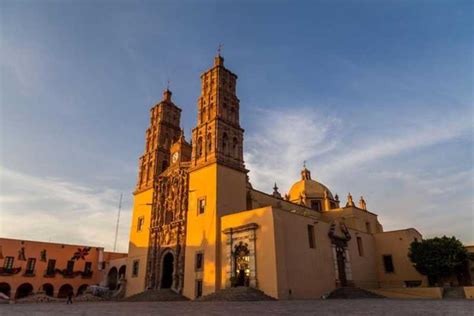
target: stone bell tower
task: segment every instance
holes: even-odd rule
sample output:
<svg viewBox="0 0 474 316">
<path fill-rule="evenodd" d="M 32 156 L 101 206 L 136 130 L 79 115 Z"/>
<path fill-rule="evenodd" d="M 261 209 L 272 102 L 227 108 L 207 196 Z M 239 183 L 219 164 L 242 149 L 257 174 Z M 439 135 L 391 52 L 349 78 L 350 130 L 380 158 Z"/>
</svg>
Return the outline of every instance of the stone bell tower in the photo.
<svg viewBox="0 0 474 316">
<path fill-rule="evenodd" d="M 214 66 L 210 69 L 201 75 L 201 95 L 198 100 L 198 124 L 193 130 L 193 151 L 192 168 L 196 169 L 216 162 L 234 169 L 241 171 L 245 171 L 243 159 L 243 134 L 244 130 L 240 127 L 239 120 L 239 100 L 236 95 L 236 85 L 237 75 L 236 75 L 224 67 L 224 59 L 219 55 L 214 58 Z"/>
<path fill-rule="evenodd" d="M 180 125 L 180 119 L 181 109 L 174 104 L 171 99 L 172 93 L 167 88 L 163 93 L 163 99 L 150 109 L 150 124 L 146 131 L 144 154 L 139 158 L 138 179 L 134 193 L 132 218 L 129 242 L 129 251 L 127 259 L 127 280 L 126 295 L 129 296 L 141 292 L 145 290 L 145 281 L 147 262 L 147 250 L 149 246 L 149 237 L 151 221 L 153 196 L 154 196 L 158 175 L 167 169 L 170 164 L 170 150 L 171 146 L 179 137 L 181 133 Z"/>
<path fill-rule="evenodd" d="M 243 155 L 243 135 L 244 131 L 239 125 L 239 100 L 236 94 L 236 86 L 237 76 L 224 66 L 224 58 L 219 54 L 214 58 L 214 66 L 201 75 L 201 95 L 198 100 L 198 113 L 197 124 L 192 133 L 192 154 L 189 178 L 189 202 L 187 218 L 185 277 L 184 295 L 190 298 L 194 298 L 211 293 L 220 289 L 225 283 L 226 273 L 222 271 L 221 236 L 221 216 L 241 211 L 246 209 L 246 181 L 247 171 L 244 166 Z"/>
</svg>

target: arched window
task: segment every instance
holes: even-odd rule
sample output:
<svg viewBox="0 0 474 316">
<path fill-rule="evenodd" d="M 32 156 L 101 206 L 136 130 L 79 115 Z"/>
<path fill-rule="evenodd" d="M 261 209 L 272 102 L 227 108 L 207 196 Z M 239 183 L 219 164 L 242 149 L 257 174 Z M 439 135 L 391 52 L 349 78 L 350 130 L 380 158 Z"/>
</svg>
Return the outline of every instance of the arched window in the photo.
<svg viewBox="0 0 474 316">
<path fill-rule="evenodd" d="M 202 137 L 199 137 L 197 143 L 196 151 L 196 155 L 198 158 L 202 156 Z"/>
<path fill-rule="evenodd" d="M 233 140 L 233 154 L 235 158 L 238 158 L 239 156 L 239 154 L 238 141 L 236 137 L 234 137 Z"/>
<path fill-rule="evenodd" d="M 207 151 L 210 152 L 212 151 L 212 140 L 210 132 L 209 134 L 207 134 L 206 142 L 207 146 Z"/>
<path fill-rule="evenodd" d="M 222 139 L 222 150 L 224 154 L 227 154 L 228 138 L 227 134 L 225 133 L 224 132 Z"/>
</svg>

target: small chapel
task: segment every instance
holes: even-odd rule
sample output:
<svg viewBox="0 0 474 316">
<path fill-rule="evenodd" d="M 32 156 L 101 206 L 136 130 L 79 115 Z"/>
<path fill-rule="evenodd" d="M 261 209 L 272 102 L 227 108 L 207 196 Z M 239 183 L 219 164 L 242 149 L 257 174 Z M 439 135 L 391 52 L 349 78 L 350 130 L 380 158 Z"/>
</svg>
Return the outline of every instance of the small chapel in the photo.
<svg viewBox="0 0 474 316">
<path fill-rule="evenodd" d="M 186 140 L 180 124 L 181 108 L 173 102 L 171 90 L 165 90 L 161 101 L 150 109 L 150 122 L 146 131 L 144 153 L 139 159 L 138 177 L 134 197 L 127 266 L 126 297 L 152 289 L 169 289 L 190 299 L 195 299 L 232 287 L 249 287 L 257 289 L 276 299 L 310 299 L 319 298 L 340 287 L 376 288 L 391 287 L 415 287 L 427 285 L 427 280 L 413 268 L 407 255 L 411 242 L 422 239 L 421 234 L 413 228 L 385 232 L 376 214 L 370 211 L 363 197 L 355 201 L 349 193 L 343 202 L 304 165 L 299 176 L 286 194 L 281 194 L 276 184 L 271 194 L 254 189 L 250 183 L 243 156 L 244 131 L 240 124 L 240 102 L 236 94 L 237 75 L 224 66 L 224 59 L 219 53 L 214 59 L 213 66 L 201 75 L 201 93 L 197 102 L 198 114 L 191 141 Z"/>
</svg>

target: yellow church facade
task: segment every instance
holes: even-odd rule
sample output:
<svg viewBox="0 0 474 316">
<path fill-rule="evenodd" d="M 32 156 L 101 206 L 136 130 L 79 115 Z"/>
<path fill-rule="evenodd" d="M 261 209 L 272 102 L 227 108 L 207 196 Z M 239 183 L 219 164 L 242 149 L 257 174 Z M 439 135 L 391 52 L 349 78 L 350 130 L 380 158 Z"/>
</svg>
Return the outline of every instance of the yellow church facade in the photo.
<svg viewBox="0 0 474 316">
<path fill-rule="evenodd" d="M 169 89 L 164 92 L 163 100 L 151 108 L 149 127 L 146 132 L 145 151 L 139 162 L 139 173 L 134 199 L 127 268 L 127 282 L 126 297 L 151 289 L 169 288 L 187 298 L 194 299 L 231 287 L 243 286 L 256 288 L 277 299 L 302 299 L 319 298 L 340 287 L 380 288 L 387 287 L 415 287 L 427 285 L 427 280 L 414 269 L 407 256 L 410 243 L 423 237 L 413 228 L 384 232 L 376 214 L 369 211 L 363 197 L 356 204 L 349 193 L 345 204 L 325 186 L 314 179 L 305 165 L 298 180 L 283 197 L 275 186 L 273 193 L 264 193 L 253 188 L 249 180 L 243 157 L 244 130 L 240 126 L 240 103 L 236 93 L 237 75 L 224 67 L 224 60 L 219 54 L 210 69 L 201 75 L 201 94 L 198 100 L 198 119 L 189 144 L 185 139 L 180 124 L 181 109 L 173 103 Z"/>
</svg>

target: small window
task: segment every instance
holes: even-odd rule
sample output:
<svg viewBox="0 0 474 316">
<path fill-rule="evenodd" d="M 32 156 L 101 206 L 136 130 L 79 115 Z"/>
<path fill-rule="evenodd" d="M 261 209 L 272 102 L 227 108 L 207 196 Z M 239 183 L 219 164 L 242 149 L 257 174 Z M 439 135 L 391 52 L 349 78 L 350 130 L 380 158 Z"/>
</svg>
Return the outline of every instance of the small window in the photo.
<svg viewBox="0 0 474 316">
<path fill-rule="evenodd" d="M 322 211 L 321 202 L 322 201 L 316 200 L 312 200 L 311 203 L 311 208 L 316 211 Z"/>
<path fill-rule="evenodd" d="M 392 255 L 384 255 L 383 257 L 383 261 L 386 274 L 387 273 L 393 273 L 394 271 L 394 267 L 393 262 Z"/>
<path fill-rule="evenodd" d="M 198 215 L 201 214 L 203 214 L 205 212 L 206 202 L 206 198 L 204 197 L 202 197 L 198 199 Z"/>
<path fill-rule="evenodd" d="M 26 264 L 26 269 L 25 273 L 28 274 L 33 274 L 35 269 L 36 259 L 37 258 L 28 258 L 27 265 Z"/>
<path fill-rule="evenodd" d="M 196 280 L 196 298 L 198 298 L 202 296 L 203 285 L 203 281 L 201 280 Z"/>
<path fill-rule="evenodd" d="M 135 260 L 133 261 L 132 272 L 132 277 L 137 277 L 139 272 L 139 260 Z"/>
<path fill-rule="evenodd" d="M 138 218 L 137 227 L 137 232 L 138 232 L 142 231 L 144 223 L 144 216 L 142 216 Z"/>
<path fill-rule="evenodd" d="M 371 233 L 372 231 L 371 232 L 371 227 L 370 222 L 366 222 L 366 229 L 367 233 Z"/>
<path fill-rule="evenodd" d="M 308 239 L 309 244 L 309 248 L 315 248 L 315 243 L 314 230 L 314 226 L 312 225 L 307 225 Z"/>
<path fill-rule="evenodd" d="M 48 260 L 47 271 L 47 275 L 53 275 L 55 272 L 55 268 L 56 260 L 54 259 L 50 259 Z"/>
<path fill-rule="evenodd" d="M 357 237 L 357 244 L 358 248 L 359 256 L 363 256 L 364 255 L 363 246 L 362 239 L 361 237 Z"/>
<path fill-rule="evenodd" d="M 14 258 L 13 256 L 7 256 L 4 261 L 4 268 L 7 270 L 9 270 L 13 268 Z"/>
<path fill-rule="evenodd" d="M 92 264 L 91 262 L 87 262 L 85 263 L 84 272 L 86 274 L 91 273 Z"/>
<path fill-rule="evenodd" d="M 67 273 L 70 274 L 73 272 L 74 266 L 74 261 L 70 260 L 67 263 Z"/>
<path fill-rule="evenodd" d="M 199 252 L 197 253 L 196 254 L 195 270 L 197 271 L 202 271 L 203 267 L 203 262 L 204 256 L 202 252 Z"/>
</svg>

